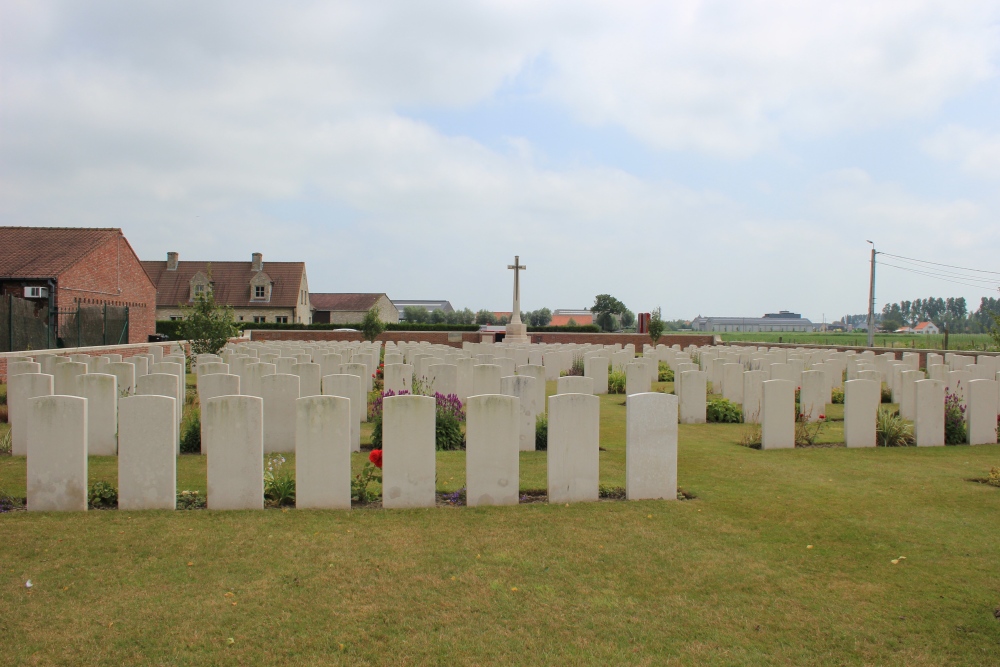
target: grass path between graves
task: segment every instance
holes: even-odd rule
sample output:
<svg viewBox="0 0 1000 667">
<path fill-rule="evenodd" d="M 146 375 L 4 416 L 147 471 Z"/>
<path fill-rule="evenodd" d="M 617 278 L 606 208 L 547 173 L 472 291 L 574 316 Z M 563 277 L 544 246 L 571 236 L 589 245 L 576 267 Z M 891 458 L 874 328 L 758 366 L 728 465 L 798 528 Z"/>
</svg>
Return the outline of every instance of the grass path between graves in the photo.
<svg viewBox="0 0 1000 667">
<path fill-rule="evenodd" d="M 737 446 L 740 425 L 681 425 L 678 484 L 698 497 L 690 501 L 598 503 L 393 511 L 132 512 L 92 511 L 85 514 L 0 514 L 0 654 L 3 664 L 148 665 L 480 664 L 793 665 L 984 665 L 1000 663 L 1000 566 L 1000 489 L 970 482 L 1000 463 L 1000 446 L 852 450 L 836 447 L 761 452 Z M 624 484 L 624 409 L 620 395 L 602 398 L 601 482 L 612 486 Z M 459 489 L 464 480 L 464 454 L 439 453 L 438 485 L 441 490 Z M 1 457 L 0 491 L 24 495 L 24 458 Z M 205 489 L 205 461 L 201 456 L 181 456 L 178 488 Z M 545 488 L 545 453 L 523 453 L 521 489 Z M 114 458 L 91 458 L 90 479 L 116 481 Z M 837 442 L 836 422 L 823 437 Z"/>
</svg>

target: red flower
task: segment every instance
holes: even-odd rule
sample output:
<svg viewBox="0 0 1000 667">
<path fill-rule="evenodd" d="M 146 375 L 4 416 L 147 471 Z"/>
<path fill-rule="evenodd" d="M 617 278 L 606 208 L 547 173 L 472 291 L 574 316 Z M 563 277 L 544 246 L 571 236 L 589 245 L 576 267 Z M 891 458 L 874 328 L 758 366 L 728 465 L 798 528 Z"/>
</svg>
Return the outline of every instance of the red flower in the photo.
<svg viewBox="0 0 1000 667">
<path fill-rule="evenodd" d="M 370 452 L 369 458 L 370 462 L 374 464 L 377 468 L 382 468 L 382 449 L 375 449 Z"/>
</svg>

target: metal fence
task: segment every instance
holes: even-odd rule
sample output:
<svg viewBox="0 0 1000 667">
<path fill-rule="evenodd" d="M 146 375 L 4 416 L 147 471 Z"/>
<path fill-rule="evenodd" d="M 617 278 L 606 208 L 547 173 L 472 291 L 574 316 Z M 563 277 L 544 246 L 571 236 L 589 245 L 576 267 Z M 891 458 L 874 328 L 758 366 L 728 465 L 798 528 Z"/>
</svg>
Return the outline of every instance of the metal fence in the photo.
<svg viewBox="0 0 1000 667">
<path fill-rule="evenodd" d="M 0 298 L 0 352 L 110 345 L 127 344 L 129 339 L 129 310 L 128 306 L 97 305 L 78 305 L 71 309 L 50 312 L 47 302 L 36 302 L 18 298 L 11 295 L 5 295 Z"/>
<path fill-rule="evenodd" d="M 58 347 L 81 347 L 126 344 L 129 339 L 129 307 L 105 305 L 79 305 L 75 308 L 57 311 Z"/>
<path fill-rule="evenodd" d="M 43 307 L 39 308 L 34 301 L 17 298 L 12 295 L 3 295 L 0 299 L 0 352 L 53 348 L 54 337 L 49 332 L 47 303 L 42 302 Z"/>
</svg>

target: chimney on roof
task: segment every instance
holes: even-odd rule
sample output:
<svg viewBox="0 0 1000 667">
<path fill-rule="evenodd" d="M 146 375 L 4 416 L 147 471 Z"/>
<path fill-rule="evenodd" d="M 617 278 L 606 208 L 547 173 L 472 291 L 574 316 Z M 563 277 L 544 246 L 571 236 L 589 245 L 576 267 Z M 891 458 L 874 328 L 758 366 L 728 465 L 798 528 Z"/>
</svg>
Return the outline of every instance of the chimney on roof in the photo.
<svg viewBox="0 0 1000 667">
<path fill-rule="evenodd" d="M 167 252 L 167 270 L 173 271 L 177 270 L 178 266 L 178 262 L 179 256 L 178 252 Z"/>
<path fill-rule="evenodd" d="M 262 253 L 252 253 L 252 263 L 251 267 L 252 271 L 257 272 L 262 271 L 263 267 Z"/>
</svg>

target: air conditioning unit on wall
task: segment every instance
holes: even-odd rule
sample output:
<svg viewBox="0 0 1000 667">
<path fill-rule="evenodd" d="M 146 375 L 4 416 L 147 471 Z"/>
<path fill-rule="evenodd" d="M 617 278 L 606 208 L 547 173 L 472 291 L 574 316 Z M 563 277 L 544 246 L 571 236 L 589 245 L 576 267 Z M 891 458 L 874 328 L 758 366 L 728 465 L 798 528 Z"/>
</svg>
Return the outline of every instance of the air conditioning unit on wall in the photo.
<svg viewBox="0 0 1000 667">
<path fill-rule="evenodd" d="M 25 287 L 24 294 L 25 298 L 34 299 L 39 299 L 48 298 L 48 287 L 31 286 L 29 287 Z"/>
</svg>

